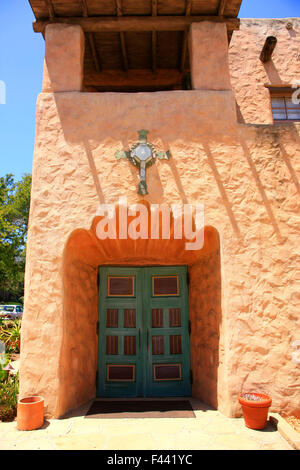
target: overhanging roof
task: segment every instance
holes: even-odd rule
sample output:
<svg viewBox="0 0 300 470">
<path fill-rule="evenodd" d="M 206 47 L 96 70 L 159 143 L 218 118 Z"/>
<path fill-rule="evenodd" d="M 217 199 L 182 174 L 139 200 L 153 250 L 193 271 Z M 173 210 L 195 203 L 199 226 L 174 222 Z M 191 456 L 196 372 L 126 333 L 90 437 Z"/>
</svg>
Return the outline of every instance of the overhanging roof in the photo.
<svg viewBox="0 0 300 470">
<path fill-rule="evenodd" d="M 85 81 L 89 87 L 95 85 L 95 90 L 118 90 L 130 91 L 130 76 L 139 76 L 140 85 L 132 80 L 132 91 L 182 88 L 182 84 L 189 69 L 189 62 L 187 42 L 187 31 L 191 23 L 205 20 L 226 22 L 229 42 L 233 31 L 240 26 L 237 18 L 242 0 L 28 0 L 37 20 L 34 24 L 34 31 L 44 33 L 45 26 L 50 22 L 58 22 L 80 24 L 84 31 L 86 40 L 85 61 Z M 113 70 L 118 74 L 114 82 Z M 140 71 L 139 75 L 130 72 L 135 70 Z M 140 86 L 143 82 L 148 85 Z"/>
<path fill-rule="evenodd" d="M 89 16 L 118 16 L 119 4 L 124 16 L 147 15 L 152 15 L 154 5 L 157 15 L 185 15 L 188 7 L 190 15 L 216 15 L 220 14 L 228 17 L 237 18 L 242 0 L 165 0 L 67 0 L 29 0 L 36 19 L 44 19 L 52 16 L 65 17 L 72 17 L 83 16 L 84 9 L 87 7 Z"/>
</svg>

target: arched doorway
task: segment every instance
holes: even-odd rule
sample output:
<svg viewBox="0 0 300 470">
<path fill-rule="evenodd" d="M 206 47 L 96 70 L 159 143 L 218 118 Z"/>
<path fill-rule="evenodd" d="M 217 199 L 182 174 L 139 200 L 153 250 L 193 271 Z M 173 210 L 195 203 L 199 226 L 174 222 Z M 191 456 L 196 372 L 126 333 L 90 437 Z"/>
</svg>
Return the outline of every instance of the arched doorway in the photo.
<svg viewBox="0 0 300 470">
<path fill-rule="evenodd" d="M 96 236 L 97 217 L 95 218 L 90 231 L 79 229 L 73 232 L 69 238 L 64 253 L 64 324 L 59 369 L 60 390 L 57 414 L 58 416 L 96 396 L 96 376 L 98 368 L 98 336 L 97 332 L 98 312 L 98 274 L 99 266 L 105 267 L 114 265 L 123 266 L 187 266 L 189 281 L 188 291 L 189 317 L 191 327 L 190 336 L 190 361 L 193 380 L 192 387 L 192 395 L 213 406 L 218 408 L 218 388 L 219 342 L 221 318 L 221 281 L 219 236 L 215 228 L 208 226 L 204 228 L 204 245 L 201 250 L 189 251 L 185 250 L 185 240 L 144 239 L 132 240 L 114 239 L 98 240 Z"/>
</svg>

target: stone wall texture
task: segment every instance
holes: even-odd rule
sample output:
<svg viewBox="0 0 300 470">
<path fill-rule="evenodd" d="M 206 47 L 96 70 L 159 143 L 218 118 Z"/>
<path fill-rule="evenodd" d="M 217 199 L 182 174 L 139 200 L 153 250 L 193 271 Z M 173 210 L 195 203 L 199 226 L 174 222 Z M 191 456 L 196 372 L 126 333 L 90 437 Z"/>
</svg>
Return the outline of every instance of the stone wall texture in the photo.
<svg viewBox="0 0 300 470">
<path fill-rule="evenodd" d="M 295 35 L 291 37 L 281 20 L 244 20 L 240 32 L 234 33 L 229 55 L 232 84 L 235 92 L 203 90 L 129 94 L 65 92 L 40 94 L 37 103 L 37 120 L 25 285 L 25 310 L 22 330 L 20 395 L 41 394 L 46 398 L 46 416 L 59 416 L 95 395 L 95 375 L 97 367 L 97 266 L 101 264 L 187 264 L 190 272 L 191 361 L 194 374 L 193 394 L 229 416 L 240 416 L 241 410 L 237 398 L 241 391 L 259 391 L 272 395 L 272 411 L 300 414 L 299 364 L 293 361 L 293 341 L 300 339 L 299 306 L 299 178 L 300 123 L 271 124 L 269 97 L 263 85 L 268 79 L 258 57 L 266 35 L 275 28 L 283 41 L 284 56 L 279 42 L 274 61 L 282 80 L 291 80 L 300 71 L 295 51 L 299 45 L 299 21 L 294 20 Z M 95 235 L 96 212 L 100 203 L 115 203 L 125 194 L 129 204 L 143 200 L 149 203 L 203 203 L 205 208 L 205 243 L 202 250 L 186 253 L 180 244 L 139 240 L 131 245 L 99 241 Z M 149 129 L 148 140 L 161 150 L 170 149 L 172 156 L 169 161 L 159 161 L 147 170 L 148 195 L 144 198 L 137 194 L 138 172 L 128 161 L 115 159 L 115 150 L 128 149 L 137 139 L 137 131 L 142 128 Z M 245 123 L 236 123 L 235 96 Z M 251 99 L 255 90 L 259 91 L 256 102 Z"/>
</svg>

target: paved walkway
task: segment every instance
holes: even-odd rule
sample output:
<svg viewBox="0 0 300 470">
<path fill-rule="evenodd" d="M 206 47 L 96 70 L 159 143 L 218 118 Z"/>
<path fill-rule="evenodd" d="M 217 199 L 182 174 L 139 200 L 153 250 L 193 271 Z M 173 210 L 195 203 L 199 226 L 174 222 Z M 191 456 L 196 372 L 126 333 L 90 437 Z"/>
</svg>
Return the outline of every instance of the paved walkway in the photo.
<svg viewBox="0 0 300 470">
<path fill-rule="evenodd" d="M 34 450 L 79 450 L 83 449 L 114 450 L 233 450 L 291 450 L 292 448 L 269 422 L 264 431 L 257 431 L 246 428 L 242 418 L 227 418 L 217 411 L 206 406 L 196 400 L 191 400 L 197 418 L 177 418 L 171 419 L 163 418 L 125 419 L 88 419 L 84 417 L 91 403 L 88 403 L 69 414 L 69 416 L 63 419 L 45 421 L 43 428 L 33 431 L 17 431 L 16 422 L 8 423 L 0 423 L 0 450 L 8 449 L 15 450 L 27 449 Z"/>
</svg>

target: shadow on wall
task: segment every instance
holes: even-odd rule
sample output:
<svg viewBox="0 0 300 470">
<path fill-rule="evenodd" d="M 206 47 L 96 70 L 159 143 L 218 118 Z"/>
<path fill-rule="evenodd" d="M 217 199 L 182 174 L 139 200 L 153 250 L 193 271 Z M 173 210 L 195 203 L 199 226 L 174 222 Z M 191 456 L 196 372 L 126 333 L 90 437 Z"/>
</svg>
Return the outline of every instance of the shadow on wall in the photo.
<svg viewBox="0 0 300 470">
<path fill-rule="evenodd" d="M 291 160 L 287 152 L 283 143 L 281 141 L 280 146 L 281 154 L 290 174 L 292 180 L 295 186 L 298 193 L 299 195 L 300 193 L 300 186 L 296 171 L 294 169 L 291 163 Z M 295 128 L 293 128 L 293 130 L 292 134 L 295 140 L 298 144 L 300 149 L 300 138 Z"/>
<path fill-rule="evenodd" d="M 225 207 L 233 229 L 237 237 L 240 238 L 241 234 L 235 217 L 232 209 L 232 205 L 229 200 L 227 194 L 226 190 L 223 184 L 219 173 L 212 153 L 208 144 L 204 142 L 203 147 L 206 154 L 209 165 L 212 171 L 220 193 L 223 203 Z"/>
<path fill-rule="evenodd" d="M 100 142 L 111 149 L 109 162 L 115 163 L 114 148 L 124 148 L 128 149 L 131 144 L 127 139 L 128 131 L 128 123 L 120 130 L 120 137 L 118 142 L 112 136 L 116 134 L 115 123 L 111 123 L 106 128 L 102 116 L 94 115 L 100 111 L 95 103 L 91 103 L 91 117 L 89 113 L 89 106 L 80 106 L 78 110 L 73 105 L 71 113 L 67 113 L 70 98 L 67 93 L 55 97 L 57 107 L 66 141 L 77 142 L 82 142 L 85 156 L 88 162 L 99 204 L 106 202 L 95 160 L 94 150 Z M 230 191 L 223 182 L 214 157 L 212 149 L 217 139 L 219 144 L 223 142 L 215 136 L 210 140 L 200 135 L 194 135 L 194 130 L 189 128 L 188 121 L 182 125 L 185 120 L 181 118 L 180 122 L 182 127 L 177 130 L 175 121 L 167 129 L 168 136 L 165 137 L 164 148 L 169 148 L 169 142 L 176 141 L 182 130 L 185 140 L 190 140 L 192 144 L 196 139 L 198 146 L 203 148 L 216 183 L 221 199 L 234 233 L 239 240 L 243 237 L 240 221 L 231 200 L 231 195 Z M 273 228 L 277 238 L 280 243 L 285 240 L 280 232 L 280 227 L 269 199 L 261 179 L 260 172 L 248 146 L 246 140 L 241 131 L 240 138 L 235 140 L 232 134 L 229 138 L 230 147 L 241 147 L 250 170 L 250 174 L 255 182 L 269 221 Z M 284 161 L 288 169 L 292 179 L 299 192 L 299 185 L 296 174 L 281 139 L 281 132 L 286 133 L 294 140 L 299 141 L 298 131 L 292 123 L 278 125 L 249 125 L 249 127 L 257 128 L 258 139 L 263 139 L 263 132 L 259 135 L 259 129 L 265 129 L 266 138 L 272 134 L 280 143 L 278 150 L 278 157 Z M 153 203 L 163 202 L 164 190 L 156 164 L 148 170 L 155 181 L 156 193 L 145 198 Z M 166 163 L 170 167 L 177 189 L 177 195 L 184 204 L 189 203 L 175 160 L 172 159 Z M 278 82 L 277 72 L 273 63 L 270 61 L 263 66 L 269 71 L 270 79 Z M 143 112 L 138 110 L 133 116 L 134 121 L 130 125 L 130 129 L 138 127 L 145 119 L 144 115 L 138 115 Z M 156 138 L 161 134 L 161 130 L 153 117 L 151 119 L 151 131 Z M 129 164 L 132 177 L 130 185 L 136 187 L 138 183 L 138 172 Z M 77 135 L 78 122 L 84 122 L 83 130 Z M 109 97 L 104 94 L 102 98 L 105 105 L 109 104 Z M 120 94 L 120 100 L 124 100 L 127 106 L 126 94 Z M 97 150 L 97 165 L 101 164 L 99 152 Z M 146 111 L 151 103 L 150 99 L 146 103 Z M 84 94 L 80 93 L 81 99 L 85 102 Z M 98 117 L 103 125 L 96 124 Z M 156 118 L 161 124 L 161 116 Z M 120 109 L 126 106 L 120 103 Z M 82 109 L 84 113 L 84 119 L 82 115 Z M 172 114 L 172 119 L 176 118 Z M 91 102 L 87 99 L 87 103 Z"/>
<path fill-rule="evenodd" d="M 269 219 L 273 227 L 277 237 L 280 242 L 283 241 L 281 235 L 280 231 L 272 210 L 271 205 L 267 196 L 254 162 L 252 158 L 249 150 L 245 141 L 245 140 L 241 139 L 240 142 L 245 156 L 248 163 L 254 179 L 261 197 L 263 203 L 267 213 Z"/>
<path fill-rule="evenodd" d="M 143 127 L 151 130 L 151 141 L 156 144 L 158 140 L 162 150 L 167 150 L 162 139 L 166 139 L 173 144 L 177 142 L 199 142 L 203 138 L 209 142 L 231 143 L 237 136 L 236 116 L 232 94 L 228 92 L 197 93 L 193 91 L 189 92 L 140 93 L 135 96 L 124 93 L 54 93 L 53 95 L 66 145 L 80 144 L 78 150 L 83 158 L 88 162 L 99 203 L 105 203 L 105 194 L 103 181 L 99 173 L 105 174 L 104 168 L 109 166 L 111 172 L 115 163 L 115 151 L 121 148 L 128 149 L 137 139 L 137 131 Z M 178 191 L 177 196 L 181 198 L 183 203 L 187 203 L 188 199 L 180 178 L 180 169 L 175 160 L 170 160 L 169 164 Z M 148 170 L 157 184 L 155 198 L 152 202 L 160 202 L 163 197 L 164 189 L 155 165 Z M 138 185 L 138 174 L 135 169 L 130 167 L 132 178 L 128 183 L 132 189 Z M 118 191 L 113 188 L 109 200 L 117 196 Z M 190 113 L 188 119 L 183 116 L 186 112 Z M 218 107 L 223 112 L 217 113 Z M 159 163 L 164 166 L 164 161 Z M 103 169 L 99 171 L 103 163 Z"/>
<path fill-rule="evenodd" d="M 278 71 L 272 59 L 264 63 L 262 63 L 265 69 L 267 75 L 269 79 L 271 85 L 279 85 L 283 83 L 280 76 Z"/>
</svg>

